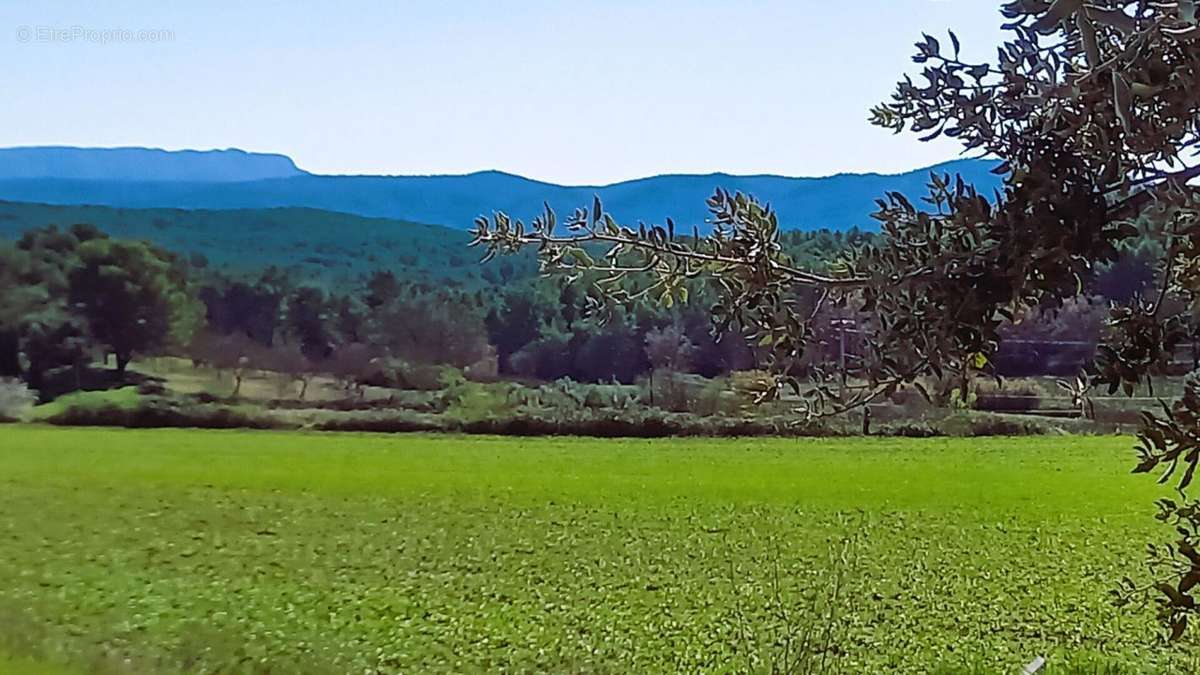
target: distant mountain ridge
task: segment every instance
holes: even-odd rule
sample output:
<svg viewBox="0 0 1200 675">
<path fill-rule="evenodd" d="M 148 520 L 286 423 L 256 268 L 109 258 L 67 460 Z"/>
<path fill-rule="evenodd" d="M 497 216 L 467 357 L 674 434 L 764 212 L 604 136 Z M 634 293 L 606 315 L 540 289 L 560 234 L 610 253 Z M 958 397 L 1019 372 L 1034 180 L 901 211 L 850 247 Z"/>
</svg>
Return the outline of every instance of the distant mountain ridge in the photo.
<svg viewBox="0 0 1200 675">
<path fill-rule="evenodd" d="M 86 175 L 30 175 L 51 165 L 49 161 L 0 149 L 0 200 L 66 205 L 98 205 L 127 208 L 236 209 L 304 207 L 378 218 L 398 219 L 467 229 L 478 215 L 501 211 L 526 220 L 538 214 L 544 201 L 563 214 L 590 203 L 593 195 L 599 195 L 610 212 L 622 222 L 660 223 L 670 216 L 683 228 L 702 226 L 707 216 L 705 201 L 717 187 L 752 194 L 776 207 L 784 229 L 847 229 L 853 226 L 873 228 L 874 201 L 888 191 L 899 191 L 915 201 L 924 193 L 930 171 L 961 174 L 987 194 L 1002 180 L 989 172 L 997 163 L 985 160 L 959 160 L 897 175 L 845 174 L 820 178 L 795 178 L 779 176 L 662 175 L 601 186 L 562 186 L 495 171 L 447 176 L 356 176 L 320 175 L 303 172 L 283 155 L 224 154 L 214 156 L 234 162 L 245 161 L 256 170 L 271 168 L 287 172 L 283 163 L 267 162 L 262 158 L 283 158 L 296 173 L 244 180 L 161 178 L 165 154 L 186 164 L 198 156 L 158 151 L 146 156 L 146 170 L 140 175 L 123 162 L 109 174 L 96 175 L 103 163 L 116 156 L 107 151 L 75 149 L 84 155 L 94 153 Z M 176 177 L 204 173 L 198 168 L 167 173 Z M 232 176 L 239 172 L 231 170 L 219 175 Z"/>
<path fill-rule="evenodd" d="M 112 180 L 160 182 L 188 181 L 201 182 L 240 182 L 305 175 L 288 156 L 276 154 L 252 153 L 237 149 L 168 151 L 160 149 L 131 147 L 113 148 L 82 148 L 66 146 L 31 146 L 0 149 L 0 180 L 29 179 Z"/>
</svg>

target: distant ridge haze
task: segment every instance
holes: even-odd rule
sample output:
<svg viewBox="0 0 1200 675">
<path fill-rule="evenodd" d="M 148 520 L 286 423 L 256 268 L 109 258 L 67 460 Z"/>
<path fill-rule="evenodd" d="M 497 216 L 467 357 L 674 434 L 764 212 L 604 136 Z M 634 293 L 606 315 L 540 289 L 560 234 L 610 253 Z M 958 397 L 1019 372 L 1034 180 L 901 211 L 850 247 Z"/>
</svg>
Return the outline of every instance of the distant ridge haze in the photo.
<svg viewBox="0 0 1200 675">
<path fill-rule="evenodd" d="M 903 192 L 915 202 L 924 192 L 930 171 L 958 173 L 988 194 L 1002 180 L 989 172 L 997 163 L 985 160 L 960 160 L 897 175 L 843 174 L 818 178 L 798 178 L 769 175 L 735 176 L 721 173 L 702 175 L 670 174 L 596 186 L 562 186 L 492 170 L 463 175 L 388 176 L 318 175 L 302 171 L 286 156 L 230 150 L 206 151 L 171 151 L 136 148 L 102 149 L 53 147 L 0 149 L 0 199 L 66 205 L 91 204 L 127 208 L 233 209 L 240 208 L 306 207 L 372 217 L 392 218 L 467 229 L 477 216 L 499 210 L 527 220 L 535 215 L 544 201 L 561 213 L 589 204 L 593 194 L 599 195 L 610 212 L 621 221 L 659 223 L 671 216 L 681 227 L 702 226 L 707 216 L 705 201 L 717 187 L 749 193 L 774 205 L 787 229 L 873 227 L 874 201 L 889 191 Z"/>
<path fill-rule="evenodd" d="M 190 150 L 173 151 L 136 147 L 102 148 L 84 148 L 65 146 L 30 146 L 0 149 L 0 180 L 49 178 L 79 180 L 239 182 L 304 175 L 289 157 L 279 154 L 253 153 L 238 149 Z"/>
</svg>

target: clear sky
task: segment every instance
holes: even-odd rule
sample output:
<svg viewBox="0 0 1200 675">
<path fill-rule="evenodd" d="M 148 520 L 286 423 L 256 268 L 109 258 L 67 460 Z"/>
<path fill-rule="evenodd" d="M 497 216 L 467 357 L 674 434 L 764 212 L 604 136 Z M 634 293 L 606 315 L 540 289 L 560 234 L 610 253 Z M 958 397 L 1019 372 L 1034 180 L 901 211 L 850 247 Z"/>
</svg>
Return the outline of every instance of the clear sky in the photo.
<svg viewBox="0 0 1200 675">
<path fill-rule="evenodd" d="M 899 172 L 957 157 L 954 143 L 923 144 L 867 125 L 867 108 L 889 96 L 899 75 L 912 69 L 912 44 L 924 30 L 942 37 L 953 26 L 969 55 L 994 56 L 1001 21 L 996 0 L 556 0 L 229 1 L 175 2 L 8 0 L 0 4 L 0 146 L 55 144 L 209 149 L 231 147 L 288 154 L 307 170 L 324 173 L 430 174 L 497 169 L 561 183 L 596 184 L 666 172 L 810 175 L 855 171 Z"/>
</svg>

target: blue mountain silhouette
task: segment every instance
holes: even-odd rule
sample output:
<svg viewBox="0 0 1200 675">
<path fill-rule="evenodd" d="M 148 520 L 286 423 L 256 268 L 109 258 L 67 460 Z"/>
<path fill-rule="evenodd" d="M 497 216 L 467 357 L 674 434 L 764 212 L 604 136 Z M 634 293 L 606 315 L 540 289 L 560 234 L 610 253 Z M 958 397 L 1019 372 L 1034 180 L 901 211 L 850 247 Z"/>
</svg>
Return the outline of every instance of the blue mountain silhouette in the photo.
<svg viewBox="0 0 1200 675">
<path fill-rule="evenodd" d="M 537 214 L 545 201 L 562 214 L 591 203 L 592 195 L 599 195 L 610 212 L 622 222 L 660 223 L 671 216 L 682 230 L 702 225 L 707 215 L 705 201 L 717 187 L 751 194 L 774 205 L 786 229 L 846 229 L 853 226 L 873 228 L 874 201 L 888 191 L 900 191 L 915 202 L 925 191 L 930 172 L 960 174 L 988 195 L 1002 180 L 989 172 L 996 162 L 975 159 L 959 160 L 896 175 L 846 174 L 817 178 L 800 178 L 766 175 L 662 175 L 601 186 L 562 186 L 495 171 L 439 176 L 351 176 L 310 174 L 300 170 L 287 156 L 249 153 L 238 150 L 177 152 L 139 148 L 103 149 L 71 148 L 0 148 L 0 200 L 66 205 L 99 205 L 127 208 L 227 209 L 301 207 L 435 224 L 466 230 L 477 216 L 501 210 L 525 220 Z"/>
</svg>

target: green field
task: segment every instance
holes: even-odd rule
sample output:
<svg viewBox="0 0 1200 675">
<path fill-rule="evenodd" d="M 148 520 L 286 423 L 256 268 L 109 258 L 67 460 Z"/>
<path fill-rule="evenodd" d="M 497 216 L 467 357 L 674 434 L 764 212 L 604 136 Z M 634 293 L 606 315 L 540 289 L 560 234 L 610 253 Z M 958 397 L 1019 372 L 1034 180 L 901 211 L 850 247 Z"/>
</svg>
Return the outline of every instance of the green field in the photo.
<svg viewBox="0 0 1200 675">
<path fill-rule="evenodd" d="M 1169 538 L 1151 519 L 1152 499 L 1163 494 L 1150 478 L 1131 476 L 1128 438 L 765 440 L 615 440 L 78 429 L 0 426 L 0 671 L 24 664 L 66 665 L 80 672 L 650 672 L 766 670 L 814 644 L 829 648 L 825 667 L 846 672 L 1014 672 L 1039 653 L 1049 656 L 1053 672 L 1189 672 L 1186 652 L 1156 644 L 1152 611 L 1112 608 L 1107 593 L 1125 573 L 1141 574 L 1145 543 Z"/>
</svg>

